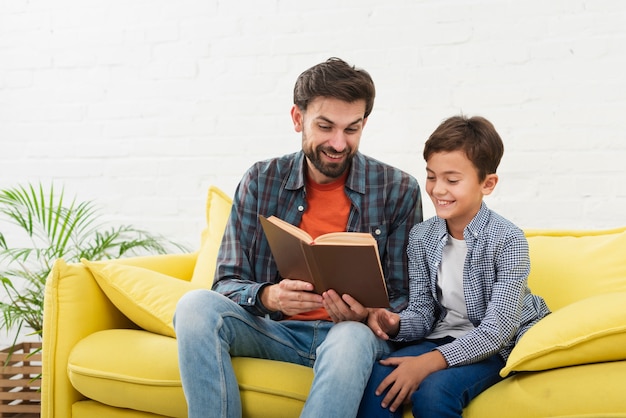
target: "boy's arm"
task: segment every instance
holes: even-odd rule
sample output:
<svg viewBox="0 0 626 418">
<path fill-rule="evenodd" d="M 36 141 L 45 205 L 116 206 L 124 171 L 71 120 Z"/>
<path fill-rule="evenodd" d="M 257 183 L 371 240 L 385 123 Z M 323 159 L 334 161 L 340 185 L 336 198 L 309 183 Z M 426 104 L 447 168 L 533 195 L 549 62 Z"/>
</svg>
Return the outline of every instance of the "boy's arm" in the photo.
<svg viewBox="0 0 626 418">
<path fill-rule="evenodd" d="M 407 250 L 408 260 L 409 290 L 410 288 L 409 303 L 407 308 L 400 313 L 400 321 L 399 330 L 393 341 L 416 341 L 424 338 L 431 332 L 436 319 L 435 315 L 439 310 L 434 296 L 435 292 L 431 287 L 433 283 L 429 266 L 429 258 L 434 257 L 434 244 L 428 244 L 426 239 L 435 240 L 439 233 L 435 222 L 430 220 L 416 226 L 411 230 L 408 240 Z"/>
<path fill-rule="evenodd" d="M 383 308 L 368 308 L 368 315 L 366 319 L 366 322 L 369 328 L 380 338 L 384 340 L 388 340 L 394 337 L 398 332 L 400 324 L 400 318 L 398 314 L 389 311 Z"/>
</svg>

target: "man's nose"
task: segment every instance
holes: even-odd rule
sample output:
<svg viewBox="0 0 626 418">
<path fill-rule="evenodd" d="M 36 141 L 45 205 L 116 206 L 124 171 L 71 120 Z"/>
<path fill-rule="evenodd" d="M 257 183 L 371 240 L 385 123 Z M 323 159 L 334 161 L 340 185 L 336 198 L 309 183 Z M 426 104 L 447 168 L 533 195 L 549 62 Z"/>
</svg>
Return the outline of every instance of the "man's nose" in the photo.
<svg viewBox="0 0 626 418">
<path fill-rule="evenodd" d="M 335 130 L 332 134 L 327 143 L 336 151 L 341 152 L 347 147 L 347 142 L 345 134 L 340 130 Z"/>
</svg>

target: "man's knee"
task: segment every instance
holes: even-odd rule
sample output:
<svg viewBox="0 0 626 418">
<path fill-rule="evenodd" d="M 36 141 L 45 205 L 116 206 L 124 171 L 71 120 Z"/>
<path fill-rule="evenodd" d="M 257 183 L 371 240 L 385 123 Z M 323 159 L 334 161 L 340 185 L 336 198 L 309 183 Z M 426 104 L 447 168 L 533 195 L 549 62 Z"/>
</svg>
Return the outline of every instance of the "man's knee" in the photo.
<svg viewBox="0 0 626 418">
<path fill-rule="evenodd" d="M 345 321 L 334 325 L 330 330 L 324 342 L 320 347 L 318 354 L 327 351 L 331 351 L 336 355 L 344 354 L 349 357 L 357 354 L 361 356 L 369 357 L 373 359 L 380 358 L 386 351 L 385 349 L 386 345 L 382 340 L 378 339 L 372 331 L 365 325 L 359 322 Z"/>
<path fill-rule="evenodd" d="M 174 317 L 174 326 L 178 334 L 184 328 L 188 327 L 194 329 L 205 326 L 214 321 L 212 317 L 221 310 L 217 307 L 221 304 L 220 300 L 223 296 L 215 292 L 203 289 L 197 289 L 187 293 L 180 298 L 177 304 Z"/>
<path fill-rule="evenodd" d="M 349 321 L 345 321 L 333 325 L 328 334 L 327 339 L 338 342 L 355 344 L 357 341 L 366 343 L 375 341 L 376 337 L 372 331 L 366 325 L 359 322 Z"/>
</svg>

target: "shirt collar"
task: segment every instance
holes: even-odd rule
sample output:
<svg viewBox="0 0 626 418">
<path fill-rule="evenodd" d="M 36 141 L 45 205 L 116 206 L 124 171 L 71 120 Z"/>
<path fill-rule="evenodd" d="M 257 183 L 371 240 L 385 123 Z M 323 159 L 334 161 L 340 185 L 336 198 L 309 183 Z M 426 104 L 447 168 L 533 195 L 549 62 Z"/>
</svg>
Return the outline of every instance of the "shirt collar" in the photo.
<svg viewBox="0 0 626 418">
<path fill-rule="evenodd" d="M 468 237 L 477 238 L 481 234 L 488 222 L 490 216 L 490 212 L 483 200 L 480 208 L 478 212 L 475 216 L 470 222 L 467 226 L 464 231 L 464 237 L 467 241 Z"/>
<path fill-rule="evenodd" d="M 476 239 L 481 233 L 489 221 L 490 211 L 487 206 L 483 201 L 479 210 L 475 216 L 464 229 L 464 238 L 467 242 L 468 239 Z M 437 235 L 439 240 L 444 240 L 447 242 L 448 231 L 446 221 L 438 217 Z"/>
</svg>

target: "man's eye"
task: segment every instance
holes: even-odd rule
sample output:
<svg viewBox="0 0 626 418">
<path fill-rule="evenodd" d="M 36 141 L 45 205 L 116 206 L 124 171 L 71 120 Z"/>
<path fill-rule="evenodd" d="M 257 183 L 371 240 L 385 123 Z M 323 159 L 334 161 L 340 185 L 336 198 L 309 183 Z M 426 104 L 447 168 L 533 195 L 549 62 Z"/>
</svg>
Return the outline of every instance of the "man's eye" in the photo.
<svg viewBox="0 0 626 418">
<path fill-rule="evenodd" d="M 331 128 L 330 126 L 326 125 L 318 125 L 318 127 L 322 130 L 330 130 Z"/>
<path fill-rule="evenodd" d="M 350 134 L 352 134 L 358 132 L 358 129 L 356 128 L 347 128 L 345 131 Z"/>
</svg>

